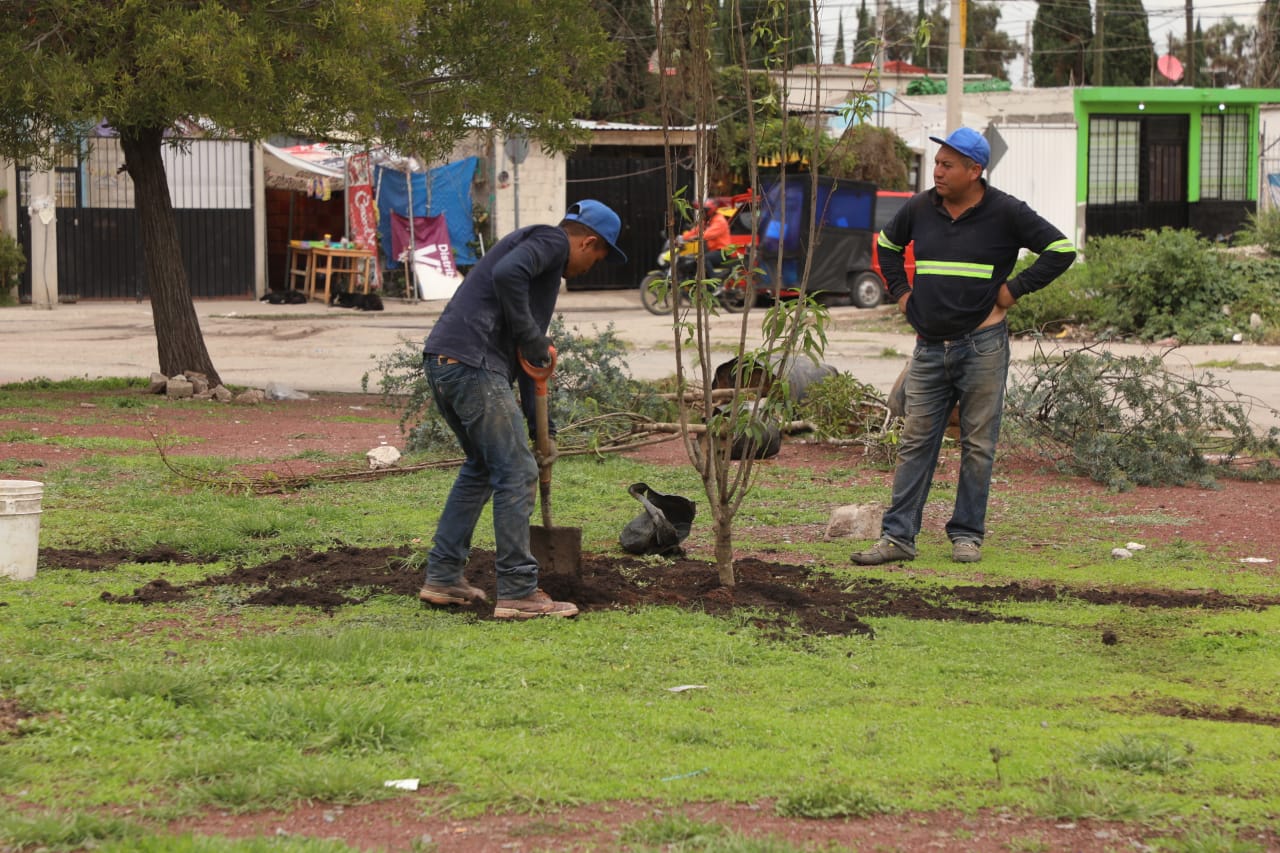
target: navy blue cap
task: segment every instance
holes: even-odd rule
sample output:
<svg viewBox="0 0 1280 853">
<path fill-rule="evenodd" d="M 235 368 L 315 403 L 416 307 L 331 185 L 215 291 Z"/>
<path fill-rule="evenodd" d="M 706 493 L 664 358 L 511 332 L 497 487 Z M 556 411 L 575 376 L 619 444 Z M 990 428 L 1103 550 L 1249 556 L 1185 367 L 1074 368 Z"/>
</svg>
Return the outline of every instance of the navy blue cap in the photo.
<svg viewBox="0 0 1280 853">
<path fill-rule="evenodd" d="M 606 242 L 610 251 L 607 259 L 615 263 L 627 263 L 627 256 L 616 246 L 621 228 L 621 219 L 610 207 L 596 200 L 587 199 L 577 202 L 569 207 L 564 219 L 579 222 L 592 230 Z"/>
<path fill-rule="evenodd" d="M 990 158 L 990 147 L 983 135 L 968 127 L 960 127 L 944 139 L 938 137 L 930 136 L 930 140 L 944 146 L 949 147 L 972 160 L 984 168 L 988 165 Z"/>
</svg>

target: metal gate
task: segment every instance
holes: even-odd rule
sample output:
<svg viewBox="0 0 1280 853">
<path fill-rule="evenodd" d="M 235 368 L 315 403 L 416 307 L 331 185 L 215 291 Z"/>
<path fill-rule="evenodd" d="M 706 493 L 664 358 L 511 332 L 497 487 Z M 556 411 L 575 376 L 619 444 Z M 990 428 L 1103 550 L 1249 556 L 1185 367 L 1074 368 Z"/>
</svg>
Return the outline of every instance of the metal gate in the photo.
<svg viewBox="0 0 1280 853">
<path fill-rule="evenodd" d="M 1165 116 L 1125 117 L 1096 116 L 1091 118 L 1090 187 L 1086 210 L 1086 230 L 1090 237 L 1127 233 L 1134 230 L 1189 227 L 1187 191 L 1189 118 L 1184 115 Z M 1100 122 L 1123 125 L 1115 135 L 1098 134 L 1094 129 Z M 1126 146 L 1123 141 L 1135 139 L 1137 146 Z"/>
<path fill-rule="evenodd" d="M 122 168 L 124 158 L 116 138 L 96 138 L 86 145 L 80 156 L 56 169 L 56 205 L 58 292 L 60 299 L 145 299 L 148 295 L 145 265 L 131 180 Z M 164 150 L 165 166 L 190 293 L 197 298 L 254 296 L 254 259 L 252 149 L 249 143 L 208 140 L 186 140 Z M 18 234 L 24 250 L 31 259 L 29 204 L 30 171 L 18 168 Z M 39 261 L 35 259 L 24 274 L 19 290 L 22 301 L 31 301 L 31 267 Z"/>
<path fill-rule="evenodd" d="M 568 158 L 566 166 L 567 185 L 565 206 L 583 198 L 594 198 L 607 204 L 619 214 L 623 223 L 618 245 L 629 258 L 625 265 L 602 263 L 585 276 L 569 280 L 566 286 L 571 290 L 616 289 L 636 288 L 646 272 L 654 268 L 665 237 L 665 214 L 669 204 L 665 174 L 665 160 L 663 156 L 607 157 L 583 153 Z M 692 172 L 678 166 L 676 178 L 677 185 L 692 185 Z"/>
</svg>

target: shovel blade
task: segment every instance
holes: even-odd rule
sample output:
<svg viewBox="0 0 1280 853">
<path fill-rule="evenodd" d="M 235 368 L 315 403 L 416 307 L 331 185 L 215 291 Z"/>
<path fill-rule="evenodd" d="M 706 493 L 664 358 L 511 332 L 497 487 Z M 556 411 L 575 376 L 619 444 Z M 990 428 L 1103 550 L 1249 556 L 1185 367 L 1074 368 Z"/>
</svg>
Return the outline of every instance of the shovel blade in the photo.
<svg viewBox="0 0 1280 853">
<path fill-rule="evenodd" d="M 580 528 L 566 527 L 551 527 L 535 525 L 530 527 L 530 550 L 542 570 L 561 575 L 580 576 L 582 530 Z"/>
</svg>

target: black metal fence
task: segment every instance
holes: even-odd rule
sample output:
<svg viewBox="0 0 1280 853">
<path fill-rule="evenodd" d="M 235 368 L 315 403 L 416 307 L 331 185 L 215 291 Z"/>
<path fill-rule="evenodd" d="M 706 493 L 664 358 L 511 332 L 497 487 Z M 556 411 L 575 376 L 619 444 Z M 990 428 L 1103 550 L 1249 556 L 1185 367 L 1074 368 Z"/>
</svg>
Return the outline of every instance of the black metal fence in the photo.
<svg viewBox="0 0 1280 853">
<path fill-rule="evenodd" d="M 125 159 L 115 138 L 98 138 L 86 145 L 80 156 L 57 167 L 55 183 L 58 294 L 60 299 L 145 299 L 148 295 L 145 264 L 131 180 L 121 167 Z M 250 143 L 209 140 L 186 140 L 165 150 L 166 168 L 183 259 L 192 296 L 199 298 L 241 297 L 254 295 L 253 166 Z M 19 288 L 23 301 L 31 299 L 31 269 L 39 260 L 31 258 L 30 171 L 18 168 L 18 237 L 31 262 Z"/>
</svg>

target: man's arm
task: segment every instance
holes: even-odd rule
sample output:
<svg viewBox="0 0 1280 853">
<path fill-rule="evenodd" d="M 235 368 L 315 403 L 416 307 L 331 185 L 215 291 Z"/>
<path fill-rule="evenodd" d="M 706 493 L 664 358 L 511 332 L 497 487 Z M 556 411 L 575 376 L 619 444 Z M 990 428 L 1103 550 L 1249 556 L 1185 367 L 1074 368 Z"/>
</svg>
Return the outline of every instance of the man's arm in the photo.
<svg viewBox="0 0 1280 853">
<path fill-rule="evenodd" d="M 1068 269 L 1076 258 L 1076 249 L 1063 233 L 1023 202 L 1018 201 L 1012 212 L 1012 220 L 1019 233 L 1022 246 L 1040 255 L 1034 263 L 1002 286 L 997 303 L 1006 308 L 1025 295 L 1045 287 Z M 1009 304 L 1003 305 L 1007 292 Z"/>
<path fill-rule="evenodd" d="M 545 351 L 545 346 L 540 346 L 545 340 L 544 331 L 534 322 L 529 302 L 529 283 L 553 265 L 559 264 L 563 267 L 564 258 L 562 253 L 553 251 L 554 247 L 551 243 L 534 237 L 527 240 L 507 254 L 493 269 L 493 278 L 495 291 L 507 325 L 517 345 L 528 360 L 533 350 Z M 525 346 L 530 346 L 531 352 L 525 352 Z"/>
</svg>

